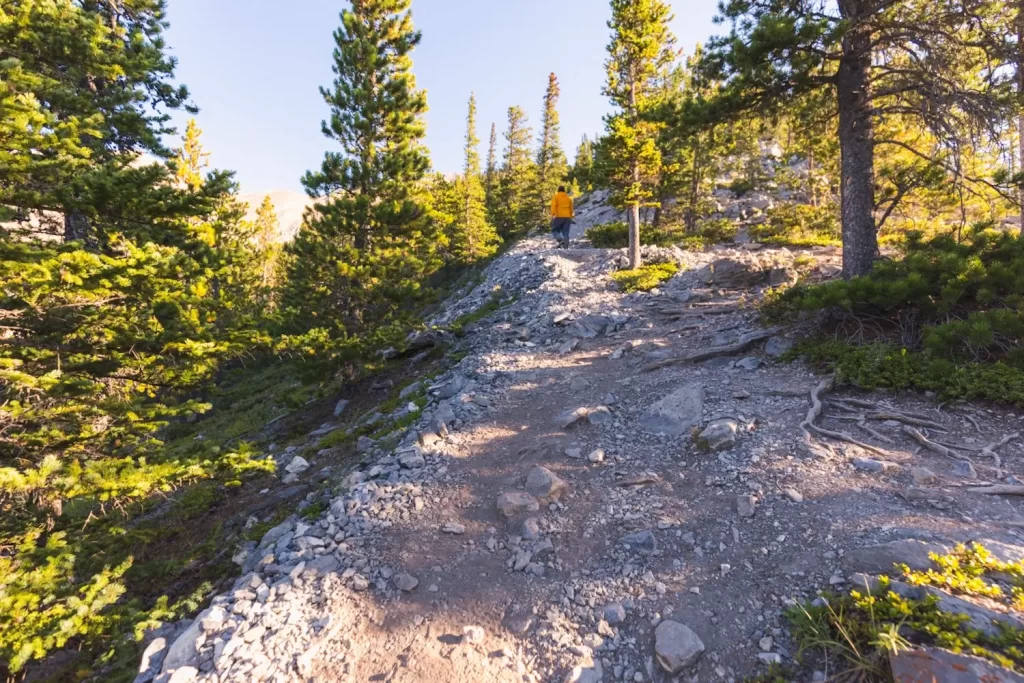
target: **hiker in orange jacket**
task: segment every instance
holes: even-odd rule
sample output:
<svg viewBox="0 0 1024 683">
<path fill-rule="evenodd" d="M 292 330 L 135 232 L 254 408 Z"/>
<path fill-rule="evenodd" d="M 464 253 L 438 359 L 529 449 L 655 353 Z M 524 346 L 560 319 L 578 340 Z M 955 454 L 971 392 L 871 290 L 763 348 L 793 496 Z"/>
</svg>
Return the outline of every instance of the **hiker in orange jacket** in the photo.
<svg viewBox="0 0 1024 683">
<path fill-rule="evenodd" d="M 552 218 L 551 227 L 552 233 L 561 248 L 568 248 L 570 244 L 570 231 L 574 216 L 574 208 L 573 199 L 568 195 L 564 186 L 560 186 L 551 203 L 551 214 Z"/>
</svg>

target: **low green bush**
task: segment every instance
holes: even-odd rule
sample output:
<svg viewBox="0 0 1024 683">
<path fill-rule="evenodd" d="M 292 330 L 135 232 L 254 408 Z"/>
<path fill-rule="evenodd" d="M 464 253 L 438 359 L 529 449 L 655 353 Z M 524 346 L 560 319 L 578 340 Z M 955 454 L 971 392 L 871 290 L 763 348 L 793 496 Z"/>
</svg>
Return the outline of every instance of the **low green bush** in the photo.
<svg viewBox="0 0 1024 683">
<path fill-rule="evenodd" d="M 629 238 L 628 227 L 627 223 L 619 221 L 593 227 L 587 230 L 586 236 L 595 248 L 619 249 L 627 247 Z M 654 228 L 648 225 L 641 225 L 640 234 L 642 245 L 668 246 L 674 243 L 674 237 L 671 231 Z"/>
<path fill-rule="evenodd" d="M 683 234 L 677 243 L 684 248 L 691 250 L 700 250 L 712 245 L 730 243 L 734 241 L 738 230 L 736 223 L 729 219 L 721 218 L 719 219 L 707 219 L 699 221 L 695 231 Z"/>
<path fill-rule="evenodd" d="M 617 272 L 612 275 L 613 280 L 627 293 L 642 291 L 650 291 L 679 272 L 679 267 L 675 262 L 646 265 L 634 270 L 625 270 Z"/>
<path fill-rule="evenodd" d="M 749 227 L 749 234 L 756 241 L 767 244 L 797 246 L 836 246 L 841 244 L 841 229 L 836 207 L 829 205 L 816 206 L 786 203 L 767 210 L 765 223 Z"/>
<path fill-rule="evenodd" d="M 993 634 L 966 627 L 971 618 L 967 615 L 944 612 L 939 608 L 939 598 L 933 594 L 921 599 L 904 598 L 889 590 L 890 578 L 881 576 L 880 585 L 872 594 L 857 588 L 847 595 L 827 595 L 811 604 L 799 604 L 786 612 L 801 655 L 809 652 L 824 653 L 837 664 L 836 680 L 892 680 L 888 665 L 889 656 L 922 645 L 930 645 L 983 658 L 1017 672 L 1024 671 L 1024 631 L 1004 624 Z M 903 580 L 914 585 L 934 585 L 957 594 L 980 596 L 987 600 L 1000 600 L 1009 606 L 1019 599 L 1021 564 L 996 562 L 982 545 L 974 544 L 969 547 L 961 546 L 948 555 L 931 555 L 936 568 L 925 572 L 912 572 L 903 566 Z M 995 582 L 997 573 L 1011 577 L 1015 589 L 1010 594 L 1004 593 Z"/>
</svg>

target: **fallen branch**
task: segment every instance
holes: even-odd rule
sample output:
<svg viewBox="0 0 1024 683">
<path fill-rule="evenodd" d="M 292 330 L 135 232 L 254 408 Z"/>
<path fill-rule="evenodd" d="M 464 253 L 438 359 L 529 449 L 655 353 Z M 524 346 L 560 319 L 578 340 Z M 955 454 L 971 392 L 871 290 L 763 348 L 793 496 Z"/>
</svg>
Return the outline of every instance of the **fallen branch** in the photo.
<svg viewBox="0 0 1024 683">
<path fill-rule="evenodd" d="M 974 487 L 967 490 L 973 493 L 977 493 L 987 495 L 1001 495 L 1024 496 L 1024 486 L 1016 485 L 995 485 L 986 487 Z"/>
<path fill-rule="evenodd" d="M 647 372 L 678 364 L 684 364 L 698 362 L 717 357 L 731 355 L 742 352 L 757 342 L 762 341 L 781 332 L 781 328 L 773 328 L 754 332 L 741 336 L 737 342 L 729 345 L 714 348 L 680 357 L 657 362 L 646 365 L 643 370 Z"/>
</svg>

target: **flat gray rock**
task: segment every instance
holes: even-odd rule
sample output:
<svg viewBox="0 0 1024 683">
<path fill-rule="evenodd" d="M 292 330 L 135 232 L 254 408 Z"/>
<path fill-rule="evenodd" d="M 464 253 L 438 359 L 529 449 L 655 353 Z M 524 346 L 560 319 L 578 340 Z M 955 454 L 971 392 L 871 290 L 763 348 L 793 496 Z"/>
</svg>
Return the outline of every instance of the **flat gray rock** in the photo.
<svg viewBox="0 0 1024 683">
<path fill-rule="evenodd" d="M 514 519 L 526 513 L 535 512 L 539 510 L 539 503 L 537 499 L 528 493 L 520 492 L 506 492 L 499 496 L 496 503 L 499 514 L 507 519 Z"/>
<path fill-rule="evenodd" d="M 894 574 L 894 564 L 905 564 L 915 571 L 923 571 L 933 567 L 933 563 L 929 557 L 930 553 L 944 554 L 950 551 L 950 547 L 939 543 L 927 542 L 915 539 L 903 539 L 886 543 L 850 550 L 845 555 L 847 566 L 853 571 L 877 574 Z"/>
<path fill-rule="evenodd" d="M 651 433 L 663 433 L 670 436 L 681 436 L 701 422 L 704 398 L 704 391 L 702 386 L 698 384 L 688 384 L 663 398 L 649 408 L 640 419 L 640 426 L 645 430 Z"/>
<path fill-rule="evenodd" d="M 712 421 L 698 436 L 697 443 L 700 448 L 709 451 L 727 450 L 735 445 L 739 430 L 739 425 L 736 420 L 729 418 Z"/>
<path fill-rule="evenodd" d="M 951 652 L 935 648 L 926 648 L 919 650 L 906 651 L 890 656 L 890 661 L 893 679 L 899 683 L 936 682 L 949 683 L 1024 683 L 1024 676 L 980 658 Z"/>
</svg>

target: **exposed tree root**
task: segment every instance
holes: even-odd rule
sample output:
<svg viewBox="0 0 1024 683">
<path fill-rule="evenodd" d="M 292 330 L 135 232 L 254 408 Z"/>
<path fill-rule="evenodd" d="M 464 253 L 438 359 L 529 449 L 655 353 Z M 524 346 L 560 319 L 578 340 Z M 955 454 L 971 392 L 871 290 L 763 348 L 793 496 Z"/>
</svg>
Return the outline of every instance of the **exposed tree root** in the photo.
<svg viewBox="0 0 1024 683">
<path fill-rule="evenodd" d="M 979 433 L 982 432 L 980 425 L 976 419 L 972 416 L 966 414 L 962 416 L 972 424 Z"/>
<path fill-rule="evenodd" d="M 647 372 L 678 364 L 684 364 L 702 361 L 717 357 L 731 355 L 742 352 L 757 342 L 762 341 L 781 332 L 781 328 L 773 328 L 749 333 L 740 337 L 738 341 L 733 344 L 712 348 L 685 356 L 652 363 L 644 366 L 643 370 Z"/>
<path fill-rule="evenodd" d="M 953 450 L 946 446 L 935 442 L 931 440 L 918 430 L 909 425 L 904 425 L 903 432 L 912 438 L 923 447 L 933 452 L 955 460 L 971 462 L 968 458 L 956 454 Z"/>
<path fill-rule="evenodd" d="M 848 433 L 835 431 L 823 428 L 815 424 L 823 411 L 822 394 L 833 389 L 835 381 L 834 377 L 830 377 L 817 385 L 812 391 L 810 396 L 812 404 L 802 425 L 806 440 L 810 440 L 811 432 L 837 440 L 847 442 L 880 455 L 889 455 L 883 450 L 858 440 Z"/>
<path fill-rule="evenodd" d="M 1024 496 L 1024 486 L 1016 485 L 995 485 L 984 487 L 976 487 L 968 489 L 971 493 L 978 493 L 988 495 L 1001 495 Z"/>
<path fill-rule="evenodd" d="M 884 443 L 895 444 L 894 440 L 867 426 L 865 421 L 861 420 L 856 423 L 861 429 L 869 434 L 876 439 Z"/>
<path fill-rule="evenodd" d="M 1002 476 L 1001 458 L 996 451 L 1012 441 L 1020 438 L 1020 433 L 1012 433 L 1003 437 L 1000 441 L 987 445 L 980 451 L 980 455 L 992 458 L 998 476 Z"/>
<path fill-rule="evenodd" d="M 873 420 L 889 420 L 898 421 L 903 423 L 909 425 L 942 431 L 946 431 L 945 427 L 931 420 L 922 418 L 912 414 L 908 414 L 894 411 L 880 410 L 868 414 L 867 418 Z"/>
</svg>

